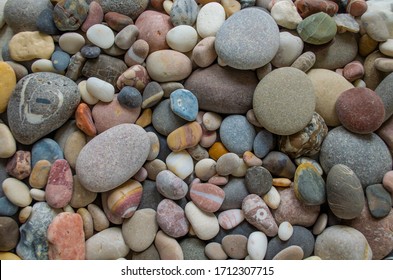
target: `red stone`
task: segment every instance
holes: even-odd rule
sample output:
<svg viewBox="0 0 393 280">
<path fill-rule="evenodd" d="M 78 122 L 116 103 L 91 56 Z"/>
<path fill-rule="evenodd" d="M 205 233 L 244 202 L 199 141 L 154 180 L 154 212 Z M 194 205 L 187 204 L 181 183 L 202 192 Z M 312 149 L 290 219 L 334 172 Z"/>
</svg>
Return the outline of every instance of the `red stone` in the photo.
<svg viewBox="0 0 393 280">
<path fill-rule="evenodd" d="M 384 105 L 380 97 L 373 91 L 367 88 L 351 88 L 351 89 L 344 91 L 339 97 L 336 102 L 336 112 L 340 121 L 345 128 L 354 133 L 365 134 L 371 133 L 378 129 L 383 123 L 385 115 Z"/>
<path fill-rule="evenodd" d="M 355 17 L 359 17 L 363 15 L 367 10 L 368 5 L 367 4 L 365 0 L 348 0 L 347 6 L 346 7 L 346 11 L 350 14 Z"/>
<path fill-rule="evenodd" d="M 50 170 L 48 179 L 45 191 L 45 197 L 48 205 L 54 208 L 62 208 L 66 206 L 71 200 L 73 191 L 73 177 L 71 169 L 67 161 L 63 159 L 57 159 L 52 165 Z"/>
<path fill-rule="evenodd" d="M 301 17 L 305 18 L 311 15 L 319 12 L 323 12 L 331 16 L 332 16 L 338 12 L 338 6 L 335 2 L 327 0 L 296 0 L 295 3 Z"/>
<path fill-rule="evenodd" d="M 84 32 L 86 32 L 92 25 L 97 24 L 101 24 L 104 18 L 104 15 L 103 10 L 101 6 L 98 2 L 94 1 L 92 1 L 89 6 L 89 9 L 87 17 L 83 24 L 82 23 L 81 30 Z"/>
<path fill-rule="evenodd" d="M 48 255 L 50 260 L 85 260 L 85 237 L 83 227 L 83 220 L 79 214 L 66 212 L 62 212 L 55 217 L 49 226 L 47 232 L 47 238 L 49 247 L 48 251 Z"/>
<path fill-rule="evenodd" d="M 125 27 L 131 24 L 134 24 L 133 20 L 129 17 L 125 15 L 115 12 L 107 12 L 104 17 L 105 22 L 107 23 L 110 28 L 118 32 L 122 30 Z"/>
<path fill-rule="evenodd" d="M 23 151 L 19 150 L 21 151 L 16 151 L 16 152 L 13 156 L 8 162 L 6 166 L 6 172 L 10 175 L 20 180 L 22 180 L 30 176 L 31 170 L 31 153 L 28 151 Z"/>
<path fill-rule="evenodd" d="M 96 135 L 97 134 L 97 130 L 94 123 L 92 116 L 92 113 L 90 107 L 85 103 L 80 103 L 77 108 L 75 114 L 75 118 L 77 127 L 81 130 L 87 135 L 92 137 Z"/>
<path fill-rule="evenodd" d="M 191 186 L 190 191 L 190 198 L 198 208 L 204 211 L 209 212 L 214 212 L 218 211 L 222 204 L 224 200 L 225 196 L 225 192 L 219 187 L 215 185 L 208 183 L 196 183 Z"/>
<path fill-rule="evenodd" d="M 354 61 L 349 63 L 343 68 L 342 75 L 350 82 L 352 82 L 363 77 L 364 75 L 364 68 L 363 64 L 358 61 Z"/>
</svg>

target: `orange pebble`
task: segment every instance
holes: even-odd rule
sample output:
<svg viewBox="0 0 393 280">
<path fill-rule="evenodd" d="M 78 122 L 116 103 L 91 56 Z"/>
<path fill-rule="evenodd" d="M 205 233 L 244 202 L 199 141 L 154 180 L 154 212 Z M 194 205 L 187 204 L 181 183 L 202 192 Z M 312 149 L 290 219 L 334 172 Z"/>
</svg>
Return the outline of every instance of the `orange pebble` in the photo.
<svg viewBox="0 0 393 280">
<path fill-rule="evenodd" d="M 290 187 L 292 182 L 290 182 L 292 181 L 286 178 L 273 178 L 273 182 L 272 185 L 276 187 Z"/>
<path fill-rule="evenodd" d="M 142 113 L 136 121 L 135 124 L 136 124 L 144 128 L 145 127 L 146 127 L 152 123 L 152 110 L 149 108 L 148 108 L 144 110 L 143 111 Z"/>
<path fill-rule="evenodd" d="M 216 142 L 210 147 L 209 152 L 209 156 L 213 159 L 217 161 L 221 156 L 229 152 L 221 142 Z"/>
<path fill-rule="evenodd" d="M 97 131 L 93 121 L 91 109 L 89 107 L 86 103 L 80 103 L 77 108 L 76 111 L 75 115 L 76 123 L 77 127 L 81 130 L 87 135 L 92 137 L 96 135 Z"/>
<path fill-rule="evenodd" d="M 246 151 L 243 155 L 243 160 L 248 167 L 255 166 L 261 166 L 262 164 L 262 160 L 259 158 L 255 156 L 256 155 L 249 151 Z"/>
</svg>

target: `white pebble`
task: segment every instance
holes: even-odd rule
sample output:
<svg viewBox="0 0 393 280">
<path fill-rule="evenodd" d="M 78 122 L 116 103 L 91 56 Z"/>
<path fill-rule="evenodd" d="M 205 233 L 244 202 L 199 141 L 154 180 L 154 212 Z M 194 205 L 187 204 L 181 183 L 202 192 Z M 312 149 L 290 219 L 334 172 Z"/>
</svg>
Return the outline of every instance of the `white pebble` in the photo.
<svg viewBox="0 0 393 280">
<path fill-rule="evenodd" d="M 192 50 L 195 46 L 197 43 L 198 39 L 198 35 L 196 30 L 192 27 L 188 25 L 179 25 L 169 30 L 166 36 L 166 41 L 170 48 L 177 51 L 182 52 L 188 52 Z"/>
<path fill-rule="evenodd" d="M 249 255 L 249 259 L 254 260 L 263 260 L 266 254 L 268 243 L 267 237 L 263 232 L 259 231 L 253 231 L 249 236 L 247 244 L 247 251 Z"/>
<path fill-rule="evenodd" d="M 285 221 L 279 225 L 278 233 L 278 237 L 283 241 L 287 241 L 292 235 L 293 233 L 293 228 L 291 224 L 289 222 Z"/>
<path fill-rule="evenodd" d="M 45 191 L 38 189 L 30 189 L 30 194 L 33 199 L 37 201 L 41 202 L 45 201 Z"/>
<path fill-rule="evenodd" d="M 105 81 L 95 77 L 89 77 L 86 83 L 86 88 L 89 94 L 90 94 L 99 100 L 105 102 L 110 102 L 114 99 L 115 89 L 113 85 Z"/>
<path fill-rule="evenodd" d="M 64 74 L 64 71 L 57 71 L 54 67 L 52 61 L 47 59 L 39 59 L 35 61 L 34 62 L 31 66 L 31 69 L 33 73 L 42 72 L 49 72 L 53 73 Z"/>
<path fill-rule="evenodd" d="M 210 158 L 206 158 L 197 162 L 195 166 L 195 174 L 199 179 L 203 181 L 207 181 L 216 174 L 216 161 Z"/>
<path fill-rule="evenodd" d="M 179 152 L 173 152 L 168 155 L 166 159 L 166 164 L 168 169 L 178 176 L 179 178 L 184 179 L 189 176 L 193 172 L 194 168 L 193 160 L 189 153 L 186 151 L 181 151 Z"/>
<path fill-rule="evenodd" d="M 202 121 L 205 128 L 210 131 L 214 131 L 218 129 L 220 126 L 222 122 L 222 118 L 219 114 L 212 112 L 205 112 L 207 113 L 203 114 Z"/>
<path fill-rule="evenodd" d="M 113 32 L 109 27 L 102 24 L 96 24 L 92 26 L 87 30 L 86 35 L 89 41 L 99 47 L 103 49 L 108 49 L 113 45 L 115 41 L 115 37 Z"/>
<path fill-rule="evenodd" d="M 379 44 L 379 50 L 385 55 L 391 57 L 393 57 L 393 39 L 388 39 L 388 40 Z"/>
<path fill-rule="evenodd" d="M 17 179 L 13 178 L 8 178 L 3 181 L 2 185 L 3 191 L 8 200 L 15 205 L 21 207 L 25 207 L 30 205 L 32 201 L 32 199 L 28 186 L 21 181 Z"/>
<path fill-rule="evenodd" d="M 79 82 L 78 86 L 79 92 L 83 101 L 88 104 L 91 105 L 95 105 L 99 100 L 88 92 L 86 86 L 87 82 L 86 80 L 82 80 L 84 81 Z"/>
<path fill-rule="evenodd" d="M 271 15 L 278 25 L 279 25 L 288 29 L 296 29 L 298 24 L 302 21 L 302 19 L 298 12 L 296 7 L 292 2 L 286 1 L 281 1 L 274 4 L 274 5 L 271 10 Z"/>
<path fill-rule="evenodd" d="M 263 197 L 264 202 L 268 205 L 269 208 L 273 209 L 277 209 L 280 203 L 281 197 L 280 199 L 280 195 L 277 190 L 274 186 L 272 186 L 268 193 L 266 193 Z"/>
<path fill-rule="evenodd" d="M 218 31 L 222 25 L 225 21 L 226 14 L 224 9 L 222 5 L 216 2 L 210 2 L 202 7 L 199 12 L 197 17 L 196 28 L 199 35 L 203 38 L 210 36 L 215 36 Z"/>
</svg>

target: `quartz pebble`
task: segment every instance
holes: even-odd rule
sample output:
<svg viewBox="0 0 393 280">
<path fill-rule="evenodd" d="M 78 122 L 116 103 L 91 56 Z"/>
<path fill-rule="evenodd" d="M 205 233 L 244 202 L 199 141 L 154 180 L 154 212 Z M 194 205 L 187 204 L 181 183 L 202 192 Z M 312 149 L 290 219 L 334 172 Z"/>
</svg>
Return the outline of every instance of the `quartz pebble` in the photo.
<svg viewBox="0 0 393 280">
<path fill-rule="evenodd" d="M 279 238 L 283 241 L 286 241 L 292 236 L 293 232 L 293 228 L 291 224 L 289 222 L 285 221 L 280 224 L 278 230 L 278 234 Z"/>
</svg>

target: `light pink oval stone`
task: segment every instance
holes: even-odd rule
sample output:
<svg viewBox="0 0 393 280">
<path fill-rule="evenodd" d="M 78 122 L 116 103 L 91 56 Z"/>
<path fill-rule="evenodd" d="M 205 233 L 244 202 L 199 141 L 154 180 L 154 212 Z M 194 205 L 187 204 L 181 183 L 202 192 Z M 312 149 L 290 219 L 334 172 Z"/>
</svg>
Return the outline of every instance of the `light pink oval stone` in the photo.
<svg viewBox="0 0 393 280">
<path fill-rule="evenodd" d="M 218 221 L 221 227 L 224 229 L 228 230 L 233 228 L 240 224 L 244 219 L 245 219 L 243 211 L 240 209 L 232 209 L 221 212 L 218 216 Z"/>
</svg>

